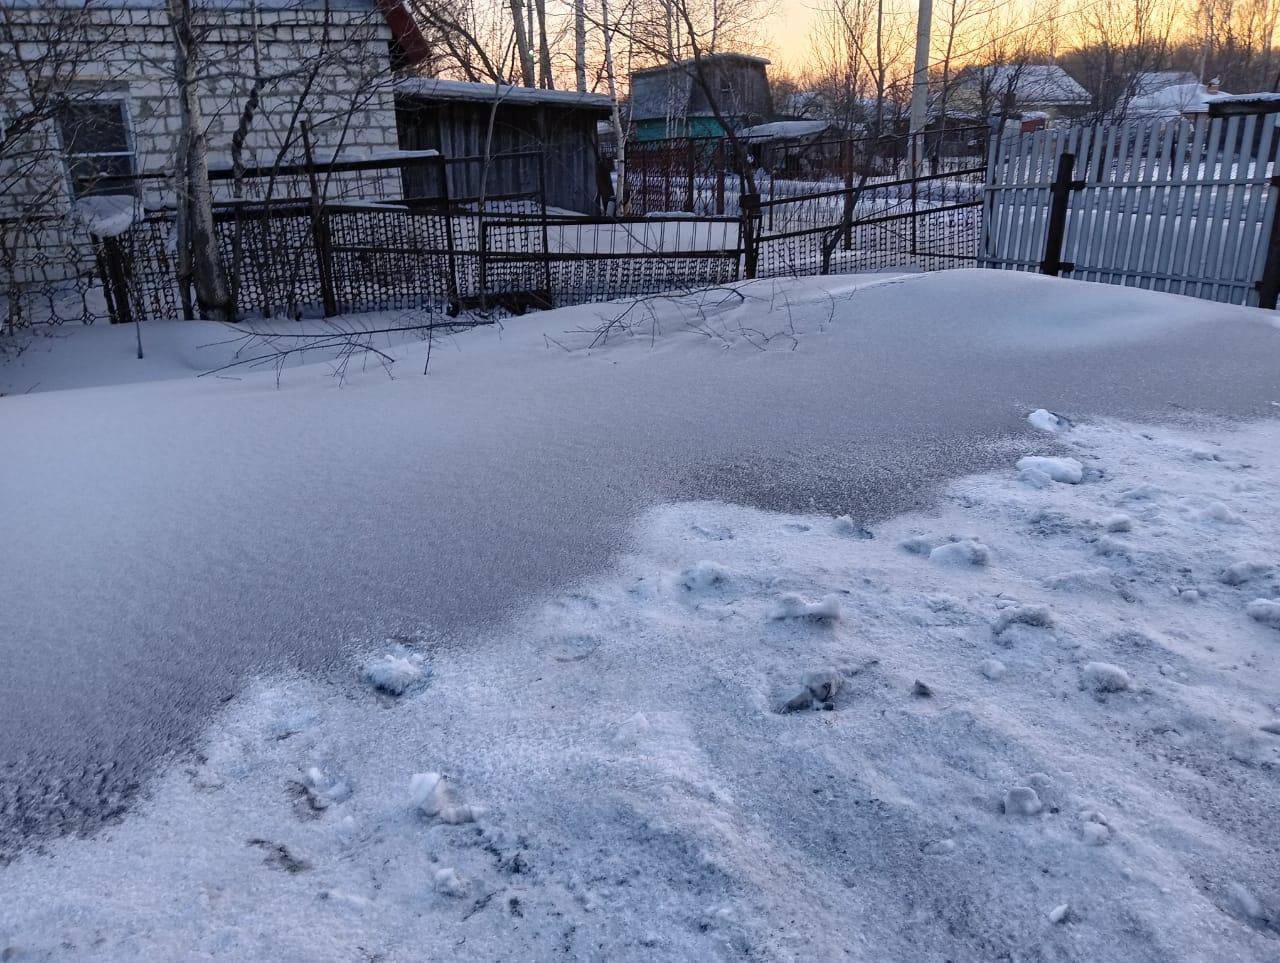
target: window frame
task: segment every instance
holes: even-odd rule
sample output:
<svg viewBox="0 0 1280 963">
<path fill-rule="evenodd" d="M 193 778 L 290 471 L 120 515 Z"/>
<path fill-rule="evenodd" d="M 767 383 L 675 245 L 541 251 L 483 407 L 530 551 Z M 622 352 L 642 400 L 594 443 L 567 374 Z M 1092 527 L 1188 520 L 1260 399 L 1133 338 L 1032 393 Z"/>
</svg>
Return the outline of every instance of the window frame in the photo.
<svg viewBox="0 0 1280 963">
<path fill-rule="evenodd" d="M 57 118 L 57 133 L 64 176 L 69 196 L 73 202 L 89 196 L 138 195 L 138 184 L 122 185 L 114 188 L 81 190 L 78 186 L 74 162 L 78 159 L 117 157 L 130 157 L 129 176 L 138 175 L 138 151 L 131 110 L 130 97 L 124 91 L 106 91 L 89 95 L 78 96 L 74 95 L 68 98 L 68 106 L 112 104 L 119 108 L 127 151 L 111 151 L 73 152 L 69 149 L 62 116 Z"/>
</svg>

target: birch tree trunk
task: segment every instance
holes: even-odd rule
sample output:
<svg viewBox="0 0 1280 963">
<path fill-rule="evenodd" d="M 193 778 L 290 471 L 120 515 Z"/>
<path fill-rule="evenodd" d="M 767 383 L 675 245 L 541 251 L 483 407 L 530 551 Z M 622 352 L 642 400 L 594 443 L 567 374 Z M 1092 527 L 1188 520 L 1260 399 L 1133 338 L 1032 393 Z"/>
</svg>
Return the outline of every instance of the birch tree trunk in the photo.
<svg viewBox="0 0 1280 963">
<path fill-rule="evenodd" d="M 510 6 L 515 34 L 515 39 L 520 61 L 522 85 L 531 88 L 536 87 L 536 80 L 534 66 L 528 34 L 522 10 L 521 0 L 510 0 Z"/>
<path fill-rule="evenodd" d="M 536 14 L 538 30 L 539 64 L 539 82 L 541 87 L 549 90 L 554 88 L 554 80 L 552 74 L 552 66 L 546 27 L 545 0 L 532 0 Z"/>
<path fill-rule="evenodd" d="M 612 103 L 612 112 L 611 116 L 616 143 L 616 158 L 615 169 L 617 180 L 615 195 L 615 202 L 617 213 L 622 214 L 625 210 L 626 171 L 625 138 L 621 120 L 613 52 L 613 43 L 608 0 L 601 0 L 601 22 L 604 44 L 604 55 L 608 90 Z"/>
<path fill-rule="evenodd" d="M 234 310 L 214 228 L 211 190 L 208 172 L 208 145 L 200 108 L 197 82 L 199 50 L 193 26 L 190 0 L 170 0 L 169 9 L 174 42 L 174 71 L 178 100 L 180 124 L 178 155 L 175 159 L 175 179 L 179 186 L 178 249 L 180 283 L 193 284 L 198 305 L 205 315 L 215 320 L 234 321 Z"/>
<path fill-rule="evenodd" d="M 582 94 L 587 91 L 586 44 L 585 0 L 574 0 L 575 69 L 576 81 L 576 89 Z"/>
</svg>

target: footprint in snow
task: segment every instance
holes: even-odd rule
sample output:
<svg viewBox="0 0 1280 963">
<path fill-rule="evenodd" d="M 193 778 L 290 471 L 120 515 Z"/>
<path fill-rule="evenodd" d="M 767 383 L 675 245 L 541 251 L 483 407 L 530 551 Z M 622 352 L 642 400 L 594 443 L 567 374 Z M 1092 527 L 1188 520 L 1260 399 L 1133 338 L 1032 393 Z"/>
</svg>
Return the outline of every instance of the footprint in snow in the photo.
<svg viewBox="0 0 1280 963">
<path fill-rule="evenodd" d="M 683 588 L 690 592 L 708 591 L 723 586 L 729 581 L 730 575 L 729 570 L 722 565 L 704 559 L 685 569 L 680 575 L 680 583 Z"/>
<path fill-rule="evenodd" d="M 1219 576 L 1219 581 L 1230 586 L 1240 586 L 1258 578 L 1269 575 L 1273 567 L 1269 562 L 1258 560 L 1240 560 L 1225 567 Z"/>
<path fill-rule="evenodd" d="M 484 811 L 482 807 L 461 803 L 451 781 L 440 772 L 417 773 L 411 778 L 409 791 L 411 804 L 426 817 L 447 824 L 461 824 L 477 821 Z"/>
<path fill-rule="evenodd" d="M 1280 601 L 1265 599 L 1257 599 L 1246 605 L 1246 614 L 1259 623 L 1274 629 L 1280 630 Z"/>
<path fill-rule="evenodd" d="M 833 594 L 824 595 L 819 601 L 808 601 L 796 594 L 787 594 L 780 597 L 769 612 L 768 619 L 776 621 L 798 619 L 816 622 L 833 622 L 839 620 L 841 616 L 839 597 Z"/>
<path fill-rule="evenodd" d="M 364 668 L 364 675 L 368 682 L 378 691 L 393 697 L 400 697 L 408 691 L 422 684 L 427 679 L 427 670 L 421 656 L 399 646 L 396 651 L 384 655 L 367 663 Z"/>
<path fill-rule="evenodd" d="M 734 538 L 734 534 L 732 530 L 726 526 L 717 524 L 694 524 L 690 527 L 694 533 L 707 540 L 714 541 L 719 541 L 730 540 Z"/>
<path fill-rule="evenodd" d="M 1047 606 L 1039 605 L 1019 605 L 1002 610 L 992 624 L 992 635 L 998 637 L 1005 633 L 1011 626 L 1018 624 L 1045 629 L 1052 628 L 1055 623 L 1054 617 Z"/>
<path fill-rule="evenodd" d="M 295 855 L 283 844 L 278 844 L 262 838 L 252 838 L 247 841 L 247 845 L 262 849 L 265 853 L 264 862 L 271 868 L 291 874 L 296 874 L 312 869 L 310 862 Z"/>
<path fill-rule="evenodd" d="M 345 801 L 351 796 L 352 790 L 349 782 L 340 776 L 331 773 L 318 766 L 312 766 L 305 771 L 300 779 L 292 782 L 301 801 L 307 808 L 306 812 L 313 816 L 318 815 L 332 806 Z"/>
<path fill-rule="evenodd" d="M 561 663 L 580 662 L 590 657 L 600 646 L 600 641 L 592 636 L 582 635 L 566 635 L 553 640 L 544 647 L 544 655 L 553 661 Z"/>
<path fill-rule="evenodd" d="M 842 515 L 835 518 L 833 524 L 833 531 L 837 534 L 862 540 L 869 540 L 874 539 L 874 534 L 867 528 L 857 523 L 848 515 Z"/>
<path fill-rule="evenodd" d="M 815 707 L 830 710 L 834 708 L 834 700 L 842 688 L 844 679 L 839 671 L 832 669 L 810 671 L 804 675 L 799 686 L 785 693 L 777 703 L 777 712 L 784 713 L 799 711 Z"/>
</svg>

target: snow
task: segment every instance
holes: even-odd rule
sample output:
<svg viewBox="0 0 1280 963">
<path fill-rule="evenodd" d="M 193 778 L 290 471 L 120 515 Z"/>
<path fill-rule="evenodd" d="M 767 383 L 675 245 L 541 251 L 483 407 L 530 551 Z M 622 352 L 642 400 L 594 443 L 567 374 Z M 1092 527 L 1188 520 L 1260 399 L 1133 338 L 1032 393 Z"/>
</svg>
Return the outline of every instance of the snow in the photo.
<svg viewBox="0 0 1280 963">
<path fill-rule="evenodd" d="M 1074 934 L 1058 951 L 1086 958 L 1250 957 L 1265 955 L 1276 883 L 1268 841 L 1277 803 L 1272 777 L 1280 740 L 1254 745 L 1247 732 L 1272 722 L 1277 642 L 1245 617 L 1250 597 L 1223 585 L 1192 615 L 1171 594 L 1184 577 L 1215 583 L 1223 561 L 1270 539 L 1280 477 L 1280 427 L 1264 423 L 1229 435 L 1257 467 L 1237 470 L 1185 458 L 1187 437 L 1173 430 L 1103 422 L 1081 424 L 1070 435 L 1106 472 L 1098 482 L 1034 492 L 1003 471 L 955 481 L 937 511 L 884 520 L 867 540 L 848 540 L 818 518 L 703 502 L 661 507 L 638 522 L 634 547 L 606 572 L 463 647 L 427 645 L 436 677 L 420 698 L 386 707 L 341 685 L 289 676 L 262 677 L 210 726 L 201 753 L 218 789 L 175 767 L 134 814 L 95 839 L 60 839 L 0 872 L 4 939 L 37 954 L 68 955 L 92 938 L 99 958 L 170 955 L 347 957 L 359 945 L 398 960 L 466 938 L 468 955 L 543 957 L 564 940 L 614 958 L 842 956 L 864 941 L 884 957 L 978 956 L 993 934 L 1020 956 L 1053 939 L 1034 923 L 1052 917 Z M 1158 478 L 1167 498 L 1132 536 L 1143 561 L 1114 561 L 1139 603 L 1069 591 L 1054 597 L 1054 634 L 1009 650 L 1015 672 L 991 657 L 989 620 L 1043 624 L 1042 577 L 1084 562 L 1092 520 L 1147 478 Z M 976 577 L 897 549 L 913 528 L 954 529 L 966 526 L 1002 549 Z M 1177 505 L 1229 489 L 1232 501 L 1272 515 L 1207 540 Z M 812 597 L 841 595 L 847 618 L 831 626 L 763 620 L 785 585 Z M 715 608 L 691 607 L 678 574 L 698 569 L 709 546 L 734 578 Z M 584 661 L 549 662 L 532 639 L 588 634 L 598 643 Z M 298 765 L 327 802 L 301 819 L 279 793 Z M 774 714 L 767 691 L 798 679 L 812 714 Z M 1024 521 L 1037 510 L 1060 513 L 1064 528 L 1052 537 L 1029 532 Z M 912 928 L 898 925 L 907 905 L 929 906 Z M 947 698 L 910 699 L 915 679 Z M 1123 699 L 1073 698 L 1076 674 L 1087 690 Z M 271 735 L 282 716 L 296 733 L 284 741 Z M 1141 666 L 1148 684 L 1136 691 L 1130 673 Z M 446 766 L 408 775 L 418 760 Z M 732 535 L 710 542 L 698 530 Z"/>
<path fill-rule="evenodd" d="M 612 101 L 607 95 L 564 90 L 552 90 L 414 76 L 398 79 L 394 86 L 396 94 L 431 100 L 459 100 L 489 103 L 530 104 L 547 104 L 589 109 L 599 112 L 612 110 Z"/>
<path fill-rule="evenodd" d="M 374 660 L 366 666 L 365 673 L 369 681 L 375 688 L 392 696 L 400 696 L 424 679 L 425 674 L 420 657 L 413 654 L 405 654 L 391 653 Z"/>
<path fill-rule="evenodd" d="M 1043 409 L 1037 409 L 1028 416 L 1028 421 L 1033 427 L 1046 432 L 1055 433 L 1069 428 L 1069 422 L 1061 416 Z"/>
<path fill-rule="evenodd" d="M 1208 109 L 1208 104 L 1216 95 L 1205 85 L 1197 82 L 1172 85 L 1132 97 L 1123 107 L 1123 118 L 1127 120 L 1176 120 L 1188 114 L 1205 113 Z"/>
<path fill-rule="evenodd" d="M 1075 485 L 1083 481 L 1083 467 L 1078 460 L 1068 457 L 1028 456 L 1018 460 L 1017 468 L 1022 471 L 1033 471 L 1041 473 L 1055 482 Z"/>
<path fill-rule="evenodd" d="M 738 132 L 739 140 L 757 142 L 815 137 L 833 128 L 832 122 L 821 120 L 791 120 L 789 121 L 776 121 L 745 128 Z"/>
<path fill-rule="evenodd" d="M 1262 624 L 1280 630 L 1280 601 L 1269 599 L 1256 599 L 1248 604 L 1246 608 L 1247 614 L 1256 621 Z"/>
<path fill-rule="evenodd" d="M 1209 95 L 1206 99 L 1209 104 L 1219 103 L 1260 104 L 1280 104 L 1280 92 L 1258 92 L 1234 94 L 1221 93 Z"/>
<path fill-rule="evenodd" d="M 1066 105 L 1087 104 L 1090 98 L 1088 92 L 1064 69 L 1056 65 L 1006 64 L 970 67 L 959 75 L 958 82 L 962 87 L 975 88 L 981 86 L 1001 94 L 1013 94 L 1018 103 L 1026 106 L 1043 105 Z"/>
<path fill-rule="evenodd" d="M 779 598 L 769 611 L 768 617 L 772 620 L 800 619 L 820 622 L 840 619 L 840 601 L 838 596 L 830 594 L 816 601 L 809 601 L 796 594 L 785 594 Z"/>
<path fill-rule="evenodd" d="M 164 679 L 242 637 L 267 650 L 283 635 L 273 604 L 290 612 L 332 661 L 267 660 L 227 692 L 225 676 L 201 671 L 182 686 L 216 701 L 193 747 L 174 750 L 123 814 L 90 835 L 49 837 L 0 868 L 0 949 L 38 959 L 959 959 L 1265 959 L 1275 954 L 1278 737 L 1280 635 L 1251 612 L 1280 596 L 1270 570 L 1234 586 L 1220 577 L 1233 564 L 1272 558 L 1280 504 L 1280 425 L 1208 414 L 1171 424 L 1166 383 L 1130 418 L 1094 415 L 1072 391 L 1081 373 L 1044 364 L 1043 317 L 993 332 L 974 308 L 983 351 L 1031 369 L 1024 405 L 983 383 L 976 397 L 908 391 L 886 434 L 914 436 L 896 472 L 868 436 L 832 430 L 858 421 L 842 405 L 877 389 L 849 359 L 865 356 L 899 386 L 910 375 L 870 332 L 908 326 L 902 357 L 925 365 L 929 349 L 903 307 L 933 291 L 927 326 L 943 328 L 991 282 L 1001 304 L 1033 303 L 1043 281 L 969 279 L 881 282 L 841 279 L 781 287 L 799 336 L 780 351 L 688 333 L 667 313 L 661 336 L 585 354 L 543 345 L 595 317 L 584 309 L 525 319 L 437 344 L 432 375 L 355 374 L 340 390 L 323 363 L 230 382 L 186 377 L 204 365 L 186 328 L 143 330 L 155 352 L 134 362 L 109 328 L 27 350 L 2 376 L 35 392 L 3 399 L 4 491 L 39 491 L 54 508 L 6 515 L 1 543 L 20 553 L 1 618 L 23 685 L 50 702 L 83 682 L 100 694 L 121 684 L 113 661 L 144 679 L 143 700 L 171 701 Z M 778 453 L 827 438 L 832 495 L 750 504 L 738 487 L 697 493 L 668 483 L 689 465 L 668 457 L 691 413 L 708 423 L 698 446 L 733 440 L 698 468 L 727 479 L 745 459 L 782 490 L 796 490 L 801 474 Z M 859 490 L 885 472 L 892 490 L 928 469 L 927 431 L 984 399 L 1008 433 L 981 439 L 985 460 L 877 513 L 858 504 Z M 1145 303 L 1173 329 L 1212 309 L 1212 341 L 1256 322 L 1252 313 L 1076 284 L 1068 359 L 1100 336 L 1089 313 Z M 589 552 L 589 528 L 612 486 L 642 486 L 636 462 L 602 480 L 607 461 L 636 449 L 657 463 L 664 497 L 628 503 L 624 533 L 605 557 Z M 125 381 L 168 369 L 170 382 L 74 388 L 54 360 L 96 355 Z M 1046 447 L 1082 467 L 1079 484 L 1022 485 L 1015 466 Z M 182 644 L 169 659 L 122 658 L 95 625 L 138 636 L 156 626 Z M 366 670 L 393 660 L 420 667 L 424 678 L 394 698 L 374 688 Z M 413 598 L 416 634 L 389 613 L 385 631 L 342 615 L 369 598 L 388 610 Z M 1073 428 L 1047 439 L 1024 421 L 1034 406 L 1072 412 Z M 514 574 L 570 556 L 587 564 L 554 580 L 518 582 Z M 1127 515 L 1123 554 L 1096 552 L 1106 519 Z M 50 648 L 58 654 L 56 686 L 21 661 Z M 473 494 L 478 507 L 459 542 L 443 532 Z M 489 581 L 504 602 L 479 618 L 474 586 Z M 419 371 L 425 346 L 405 340 L 391 350 Z M 519 445 L 529 437 L 556 475 L 539 475 Z M 800 689 L 808 710 L 778 713 L 779 696 Z M 1098 693 L 1081 682 L 1120 674 L 1129 686 Z M 972 557 L 980 545 L 986 564 L 937 564 L 936 552 Z M 1131 368 L 1123 348 L 1109 341 L 1096 357 Z M 954 387 L 935 367 L 911 386 Z M 972 451 L 980 437 L 964 422 L 953 444 Z M 1228 525 L 1203 514 L 1217 503 L 1239 519 Z M 206 448 L 235 467 L 225 484 Z M 224 579 L 236 590 L 226 608 L 213 592 Z M 873 469 L 833 460 L 850 448 Z M 413 568 L 420 556 L 445 559 L 439 570 Z M 802 390 L 827 372 L 811 408 Z M 452 596 L 466 617 L 440 617 Z M 209 635 L 174 615 L 179 603 Z M 726 410 L 748 411 L 743 434 Z M 76 644 L 102 658 L 68 659 Z"/>
<path fill-rule="evenodd" d="M 105 195 L 83 197 L 76 201 L 74 207 L 74 215 L 88 232 L 99 237 L 114 237 L 124 233 L 132 226 L 137 215 L 137 204 L 133 195 Z"/>
<path fill-rule="evenodd" d="M 1082 682 L 1084 686 L 1098 693 L 1120 692 L 1129 689 L 1132 684 L 1127 671 L 1113 664 L 1102 662 L 1088 662 L 1082 669 Z"/>
<path fill-rule="evenodd" d="M 930 560 L 943 565 L 984 566 L 990 562 L 990 550 L 983 544 L 973 539 L 962 539 L 953 542 L 949 542 L 932 549 L 929 553 Z"/>
</svg>

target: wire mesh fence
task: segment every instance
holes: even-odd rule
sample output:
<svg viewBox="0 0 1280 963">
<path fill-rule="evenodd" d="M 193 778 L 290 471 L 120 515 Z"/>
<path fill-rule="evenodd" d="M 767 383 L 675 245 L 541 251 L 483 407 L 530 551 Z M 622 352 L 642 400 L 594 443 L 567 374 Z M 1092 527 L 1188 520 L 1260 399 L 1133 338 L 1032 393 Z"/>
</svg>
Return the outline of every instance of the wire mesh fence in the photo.
<svg viewBox="0 0 1280 963">
<path fill-rule="evenodd" d="M 723 142 L 680 147 L 680 178 L 674 176 L 677 152 L 661 144 L 627 174 L 661 187 L 652 204 L 664 208 L 675 190 L 697 212 L 665 211 L 610 218 L 566 214 L 546 207 L 541 153 L 525 152 L 482 158 L 444 158 L 431 152 L 408 152 L 357 161 L 213 172 L 216 201 L 214 228 L 237 317 L 299 318 L 381 310 L 424 310 L 443 315 L 471 309 L 545 307 L 683 291 L 748 278 L 876 270 L 906 265 L 934 269 L 972 263 L 979 249 L 984 169 L 955 157 L 928 165 L 920 177 L 904 176 L 894 147 L 841 141 L 818 156 L 836 158 L 827 181 L 802 181 L 780 177 L 781 169 L 757 172 L 766 193 L 746 192 Z M 179 281 L 175 211 L 164 205 L 165 178 L 143 175 L 132 184 L 138 210 L 130 226 L 112 236 L 80 241 L 60 282 L 70 286 L 55 310 L 42 311 L 47 320 L 141 320 L 189 315 Z"/>
</svg>

